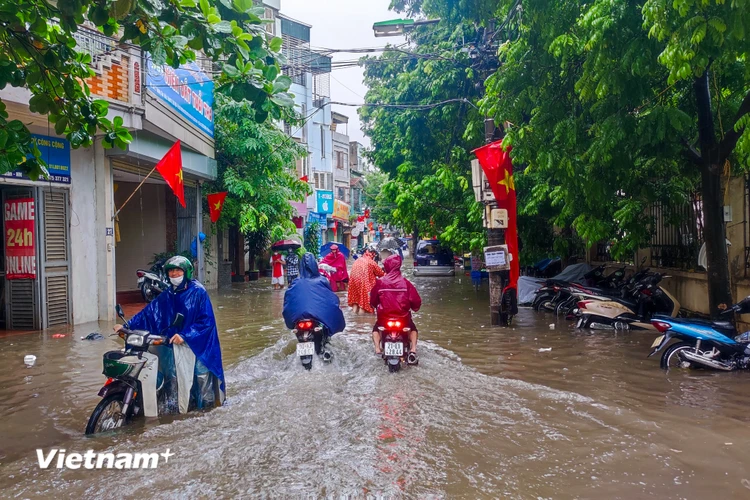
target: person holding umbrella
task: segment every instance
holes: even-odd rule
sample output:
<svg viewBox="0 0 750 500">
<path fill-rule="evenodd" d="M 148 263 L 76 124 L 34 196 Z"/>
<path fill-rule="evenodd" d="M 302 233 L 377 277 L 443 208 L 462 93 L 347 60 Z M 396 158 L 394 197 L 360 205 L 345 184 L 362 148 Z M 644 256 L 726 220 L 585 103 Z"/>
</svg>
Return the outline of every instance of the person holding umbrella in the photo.
<svg viewBox="0 0 750 500">
<path fill-rule="evenodd" d="M 270 260 L 272 267 L 272 283 L 275 290 L 279 290 L 284 287 L 284 266 L 286 265 L 286 261 L 284 257 L 278 250 L 274 250 L 274 252 Z"/>
</svg>

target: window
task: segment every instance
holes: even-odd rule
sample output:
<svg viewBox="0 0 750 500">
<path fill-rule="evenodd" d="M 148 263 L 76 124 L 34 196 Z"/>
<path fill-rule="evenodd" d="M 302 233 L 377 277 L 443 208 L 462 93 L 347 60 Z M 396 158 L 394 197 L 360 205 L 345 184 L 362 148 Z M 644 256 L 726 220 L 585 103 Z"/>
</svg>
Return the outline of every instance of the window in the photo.
<svg viewBox="0 0 750 500">
<path fill-rule="evenodd" d="M 291 136 L 292 134 L 292 128 L 290 123 L 286 121 L 284 121 L 284 132 L 286 135 Z"/>
<path fill-rule="evenodd" d="M 341 187 L 339 187 L 338 190 L 338 199 L 345 202 L 346 201 L 345 196 L 345 189 Z"/>
<path fill-rule="evenodd" d="M 336 151 L 336 165 L 338 169 L 342 169 L 344 168 L 343 159 L 343 153 L 340 151 Z"/>
<path fill-rule="evenodd" d="M 325 130 L 324 125 L 320 125 L 321 146 L 321 158 L 326 158 L 325 136 Z"/>
<path fill-rule="evenodd" d="M 305 176 L 309 176 L 309 165 L 308 156 L 301 157 L 296 160 L 297 173 L 300 178 Z"/>
<path fill-rule="evenodd" d="M 332 190 L 331 174 L 322 172 L 314 172 L 314 184 L 316 189 L 323 190 Z"/>
</svg>

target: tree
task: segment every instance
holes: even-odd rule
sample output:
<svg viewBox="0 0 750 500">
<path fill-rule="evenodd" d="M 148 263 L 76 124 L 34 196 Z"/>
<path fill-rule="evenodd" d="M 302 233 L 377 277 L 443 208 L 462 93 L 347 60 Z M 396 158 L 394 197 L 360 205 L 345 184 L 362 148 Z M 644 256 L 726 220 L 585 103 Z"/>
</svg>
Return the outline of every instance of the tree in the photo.
<svg viewBox="0 0 750 500">
<path fill-rule="evenodd" d="M 255 6 L 252 0 L 170 0 L 59 0 L 53 3 L 42 0 L 21 0 L 17 2 L 4 2 L 0 9 L 0 90 L 7 86 L 28 88 L 31 93 L 29 107 L 32 112 L 48 116 L 57 133 L 66 136 L 73 148 L 91 145 L 98 130 L 103 133 L 105 147 L 124 147 L 132 139 L 120 118 L 108 120 L 108 101 L 93 98 L 84 80 L 94 75 L 90 55 L 78 51 L 75 35 L 79 25 L 87 21 L 109 36 L 117 35 L 121 43 L 132 43 L 147 51 L 155 64 L 168 64 L 176 68 L 203 55 L 221 66 L 217 89 L 238 101 L 247 100 L 253 103 L 255 119 L 263 121 L 270 115 L 277 118 L 294 103 L 287 93 L 292 80 L 279 74 L 281 39 L 268 36 L 264 29 L 263 8 Z M 32 179 L 47 171 L 45 164 L 25 125 L 20 120 L 10 120 L 4 103 L 0 100 L 0 174 L 21 167 Z"/>
<path fill-rule="evenodd" d="M 420 234 L 439 235 L 445 244 L 457 249 L 482 247 L 484 239 L 481 220 L 482 209 L 475 201 L 470 185 L 470 151 L 482 144 L 481 124 L 483 119 L 470 101 L 480 96 L 478 73 L 468 53 L 461 50 L 467 40 L 475 40 L 479 35 L 472 25 L 460 25 L 454 28 L 431 28 L 415 32 L 410 39 L 409 50 L 395 49 L 385 52 L 382 57 L 365 59 L 365 81 L 369 88 L 366 99 L 371 105 L 360 110 L 365 132 L 370 138 L 373 148 L 369 155 L 373 163 L 390 177 L 376 198 L 377 219 L 405 228 L 413 229 L 417 238 Z M 378 106 L 379 102 L 397 106 Z"/>
<path fill-rule="evenodd" d="M 268 248 L 269 244 L 297 231 L 291 219 L 295 214 L 290 201 L 303 201 L 310 193 L 309 185 L 297 177 L 295 162 L 307 152 L 271 122 L 258 123 L 254 106 L 246 101 L 239 103 L 225 97 L 219 97 L 215 119 L 215 133 L 218 169 L 218 180 L 208 189 L 228 192 L 218 224 L 223 228 L 236 225 L 246 237 L 246 243 L 250 249 L 251 259 Z"/>
<path fill-rule="evenodd" d="M 649 0 L 640 5 L 633 2 L 563 0 L 554 2 L 482 0 L 474 3 L 434 0 L 428 3 L 404 0 L 399 5 L 450 21 L 460 18 L 499 26 L 493 37 L 499 41 L 499 69 L 489 78 L 481 109 L 499 123 L 510 122 L 507 143 L 513 147 L 514 162 L 529 166 L 522 175 L 533 180 L 532 194 L 524 210 L 550 203 L 556 210 L 554 221 L 559 228 L 571 226 L 590 244 L 604 239 L 614 241 L 613 253 L 622 256 L 648 244 L 654 224 L 646 209 L 653 201 L 678 202 L 699 186 L 702 195 L 705 233 L 709 265 L 709 303 L 713 316 L 731 301 L 722 212 L 722 182 L 728 164 L 747 169 L 750 150 L 750 73 L 746 64 L 750 47 L 744 34 L 750 30 L 750 3 L 745 0 Z"/>
</svg>

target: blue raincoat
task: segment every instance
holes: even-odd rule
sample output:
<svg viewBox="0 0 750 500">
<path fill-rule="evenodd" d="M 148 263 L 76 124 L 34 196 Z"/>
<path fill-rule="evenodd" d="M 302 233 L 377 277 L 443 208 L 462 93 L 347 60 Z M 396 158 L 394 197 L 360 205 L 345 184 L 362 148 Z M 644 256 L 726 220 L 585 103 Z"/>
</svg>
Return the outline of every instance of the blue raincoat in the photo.
<svg viewBox="0 0 750 500">
<path fill-rule="evenodd" d="M 343 331 L 346 325 L 343 313 L 340 307 L 339 297 L 333 292 L 327 279 L 320 275 L 315 257 L 310 253 L 306 253 L 303 258 L 300 270 L 300 276 L 287 291 L 284 298 L 283 318 L 288 329 L 294 329 L 298 321 L 305 319 L 314 319 L 324 324 L 327 328 L 330 335 Z"/>
<path fill-rule="evenodd" d="M 201 363 L 219 380 L 221 392 L 225 394 L 225 384 L 221 352 L 216 322 L 210 299 L 206 290 L 197 280 L 186 280 L 176 289 L 170 287 L 127 323 L 130 329 L 145 330 L 157 335 L 161 333 L 171 339 L 174 335 L 179 333 Z M 180 331 L 170 326 L 178 313 L 184 314 L 184 322 Z"/>
</svg>

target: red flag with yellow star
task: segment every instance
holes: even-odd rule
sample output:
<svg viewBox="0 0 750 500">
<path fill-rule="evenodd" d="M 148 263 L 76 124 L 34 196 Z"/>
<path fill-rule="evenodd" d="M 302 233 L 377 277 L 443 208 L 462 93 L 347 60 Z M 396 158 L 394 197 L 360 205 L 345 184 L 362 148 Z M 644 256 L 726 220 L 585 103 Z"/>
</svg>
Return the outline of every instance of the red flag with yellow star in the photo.
<svg viewBox="0 0 750 500">
<path fill-rule="evenodd" d="M 169 150 L 156 166 L 156 168 L 165 181 L 169 186 L 177 197 L 183 208 L 186 208 L 184 193 L 183 175 L 180 143 L 179 139 Z"/>
<path fill-rule="evenodd" d="M 517 284 L 520 273 L 520 261 L 517 231 L 517 203 L 516 192 L 513 174 L 513 167 L 510 155 L 511 148 L 503 149 L 502 141 L 497 141 L 474 151 L 482 167 L 497 201 L 499 208 L 508 210 L 508 226 L 505 237 L 509 252 L 512 256 L 509 288 L 517 289 Z"/>
<path fill-rule="evenodd" d="M 218 193 L 214 193 L 207 196 L 210 214 L 210 218 L 212 223 L 216 223 L 219 219 L 221 215 L 223 208 L 225 199 L 228 193 L 226 192 L 220 192 Z"/>
</svg>

